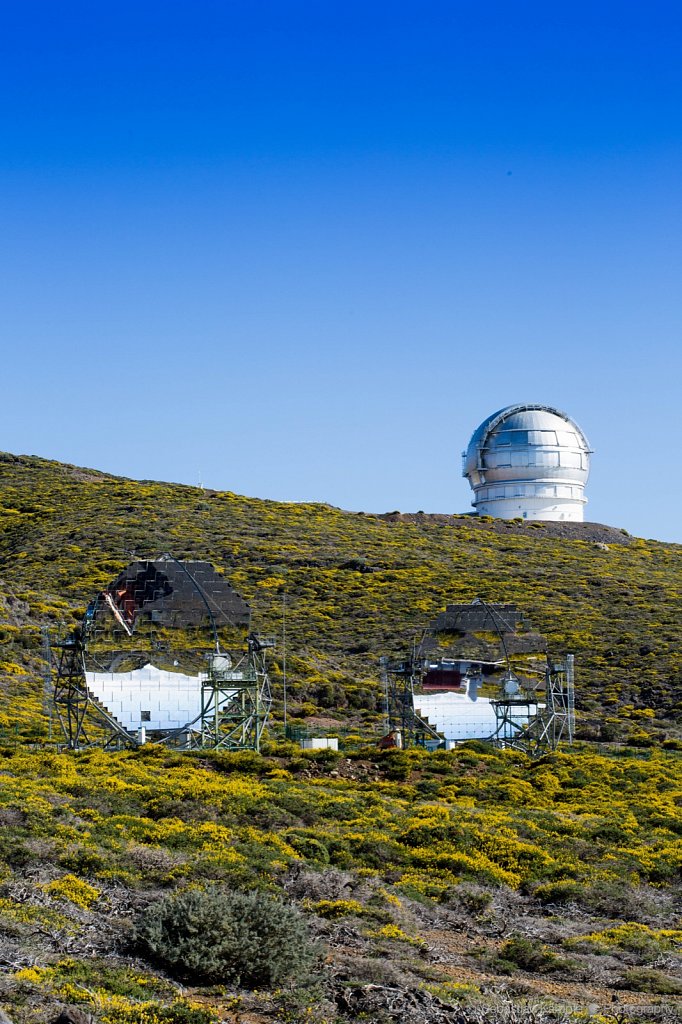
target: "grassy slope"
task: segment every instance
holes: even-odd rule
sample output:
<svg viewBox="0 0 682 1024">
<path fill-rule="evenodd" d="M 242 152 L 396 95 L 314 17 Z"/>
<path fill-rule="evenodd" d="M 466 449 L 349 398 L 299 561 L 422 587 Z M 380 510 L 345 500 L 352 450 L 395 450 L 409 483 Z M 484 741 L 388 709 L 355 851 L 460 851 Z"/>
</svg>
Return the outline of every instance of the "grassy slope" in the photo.
<svg viewBox="0 0 682 1024">
<path fill-rule="evenodd" d="M 127 920 L 165 890 L 205 882 L 280 890 L 303 909 L 327 950 L 319 990 L 306 996 L 315 1020 L 386 1022 L 391 1001 L 405 1022 L 460 1019 L 446 1006 L 468 1005 L 469 1020 L 504 1021 L 509 998 L 608 1008 L 616 998 L 629 1009 L 619 1020 L 662 1020 L 662 1005 L 676 1000 L 679 981 L 680 755 L 673 751 L 624 750 L 603 756 L 583 750 L 530 762 L 519 754 L 466 751 L 434 755 L 359 751 L 350 757 L 303 757 L 292 747 L 273 748 L 268 756 L 198 757 L 160 752 L 70 755 L 24 749 L 0 748 L 0 880 L 0 1001 L 20 1024 L 51 1020 L 63 1004 L 81 1005 L 106 1024 L 180 1024 L 191 1011 L 162 1016 L 178 994 L 172 982 L 133 957 L 126 944 Z M 672 735 L 679 710 L 678 580 L 682 549 L 591 528 L 568 530 L 449 517 L 358 516 L 319 505 L 285 505 L 173 485 L 123 480 L 38 459 L 6 456 L 0 460 L 0 662 L 6 727 L 18 722 L 28 735 L 40 701 L 39 625 L 72 622 L 92 595 L 136 554 L 172 550 L 176 556 L 205 557 L 224 570 L 253 606 L 261 630 L 279 632 L 282 588 L 288 590 L 290 663 L 298 699 L 358 720 L 376 716 L 376 657 L 396 651 L 450 600 L 515 600 L 557 651 L 573 650 L 579 661 L 583 714 L 634 736 L 644 723 Z M 229 1020 L 309 1020 L 290 997 L 197 991 L 191 997 Z M 563 1020 L 549 1012 L 516 1020 Z"/>
<path fill-rule="evenodd" d="M 399 653 L 446 603 L 480 596 L 491 601 L 515 601 L 556 652 L 573 651 L 577 659 L 580 708 L 613 738 L 639 732 L 653 710 L 663 735 L 673 735 L 681 714 L 682 622 L 680 615 L 682 547 L 630 538 L 619 532 L 577 527 L 560 537 L 550 525 L 479 521 L 466 516 L 379 516 L 347 513 L 327 506 L 283 504 L 177 485 L 126 480 L 35 458 L 6 456 L 0 459 L 0 678 L 23 727 L 27 726 L 36 708 L 38 660 L 40 624 L 72 623 L 89 599 L 133 557 L 169 550 L 178 557 L 207 558 L 224 571 L 253 607 L 258 628 L 278 635 L 281 628 L 281 592 L 287 590 L 290 675 L 295 699 L 343 714 L 372 718 L 377 708 L 377 657 L 382 653 Z M 590 538 L 608 535 L 608 550 Z"/>
<path fill-rule="evenodd" d="M 357 1020 L 390 1024 L 392 1004 L 405 1024 L 423 1024 L 434 996 L 447 1008 L 436 1020 L 458 1024 L 568 1021 L 567 1007 L 600 1008 L 593 1024 L 615 1024 L 611 1004 L 618 1001 L 618 1023 L 674 1020 L 674 1007 L 682 1008 L 682 935 L 679 918 L 679 874 L 682 863 L 679 754 L 656 751 L 603 756 L 590 753 L 556 754 L 530 764 L 520 753 L 465 750 L 435 754 L 367 751 L 351 758 L 303 755 L 292 746 L 257 755 L 184 755 L 152 748 L 124 754 L 0 751 L 0 957 L 0 1000 L 18 1024 L 51 1023 L 62 1002 L 88 1008 L 102 1024 L 185 1024 L 185 1017 L 163 1017 L 160 1009 L 180 997 L 177 985 L 137 958 L 128 941 L 130 918 L 174 888 L 208 883 L 281 892 L 302 910 L 324 949 L 315 991 L 300 991 L 297 1011 L 290 990 L 253 994 L 197 987 L 187 993 L 196 1004 L 212 1008 L 222 1021 L 348 1024 Z M 543 1016 L 507 1015 L 510 1001 L 544 1004 Z M 461 1003 L 471 1015 L 455 1016 Z M 189 1024 L 209 1024 L 211 1016 Z"/>
</svg>

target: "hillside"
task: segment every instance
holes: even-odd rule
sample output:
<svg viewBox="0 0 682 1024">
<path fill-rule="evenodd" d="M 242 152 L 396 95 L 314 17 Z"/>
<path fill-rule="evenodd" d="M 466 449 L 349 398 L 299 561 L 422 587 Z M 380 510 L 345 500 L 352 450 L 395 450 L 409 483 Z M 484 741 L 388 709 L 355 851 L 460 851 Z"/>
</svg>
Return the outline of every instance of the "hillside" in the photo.
<svg viewBox="0 0 682 1024">
<path fill-rule="evenodd" d="M 577 751 L 530 762 L 521 754 L 464 748 L 452 753 L 358 751 L 347 758 L 326 751 L 316 756 L 282 745 L 267 754 L 183 755 L 148 746 L 137 752 L 66 754 L 0 749 L 0 1003 L 15 1024 L 340 1024 L 580 1024 L 635 1024 L 679 1021 L 682 998 L 680 759 L 675 753 L 624 751 L 606 756 Z M 235 937 L 243 950 L 240 977 L 207 974 L 219 926 L 211 915 L 198 927 L 175 922 L 172 951 L 191 942 L 201 955 L 185 969 L 136 941 L 139 920 L 160 915 L 170 898 L 216 893 L 249 892 L 279 916 L 283 904 L 303 924 L 296 943 L 283 950 L 292 968 L 307 933 L 314 942 L 310 975 L 292 969 L 274 986 L 248 975 L 272 957 L 272 934 L 266 930 L 262 949 Z"/>
<path fill-rule="evenodd" d="M 528 524 L 419 513 L 351 514 L 328 506 L 283 504 L 169 484 L 127 480 L 35 458 L 0 456 L 0 714 L 0 1006 L 13 1024 L 539 1024 L 671 1024 L 682 1019 L 682 809 L 679 585 L 682 547 L 631 538 L 618 529 L 594 524 Z M 304 751 L 284 740 L 277 716 L 263 754 L 182 753 L 151 746 L 127 752 L 59 752 L 48 743 L 43 708 L 41 626 L 63 631 L 76 623 L 87 601 L 133 558 L 164 551 L 214 562 L 252 605 L 258 629 L 280 636 L 285 590 L 292 718 L 349 733 L 342 753 Z M 534 760 L 474 741 L 453 752 L 379 751 L 374 742 L 383 725 L 377 660 L 382 653 L 399 654 L 445 604 L 477 597 L 515 602 L 558 653 L 574 651 L 578 668 L 580 732 L 587 742 Z M 272 669 L 278 687 L 281 650 Z"/>
<path fill-rule="evenodd" d="M 340 724 L 379 726 L 378 656 L 401 653 L 446 603 L 482 599 L 515 602 L 556 653 L 573 652 L 576 656 L 579 710 L 583 737 L 610 740 L 643 737 L 643 729 L 664 741 L 679 737 L 682 660 L 682 546 L 631 538 L 621 530 L 594 524 L 551 524 L 477 520 L 471 516 L 354 514 L 324 505 L 284 504 L 178 485 L 128 480 L 35 458 L 0 455 L 0 675 L 6 707 L 12 706 L 11 726 L 35 730 L 40 700 L 39 626 L 71 627 L 91 597 L 135 556 L 170 551 L 177 557 L 205 558 L 214 563 L 253 606 L 256 626 L 264 633 L 282 634 L 282 592 L 287 592 L 288 669 L 294 714 L 340 716 Z"/>
</svg>

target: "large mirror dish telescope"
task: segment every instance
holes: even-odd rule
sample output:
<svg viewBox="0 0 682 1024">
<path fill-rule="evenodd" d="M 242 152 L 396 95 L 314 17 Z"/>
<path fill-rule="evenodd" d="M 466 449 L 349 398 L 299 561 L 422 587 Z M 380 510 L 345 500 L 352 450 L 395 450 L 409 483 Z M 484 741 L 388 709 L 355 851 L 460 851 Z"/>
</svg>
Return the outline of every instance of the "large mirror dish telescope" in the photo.
<svg viewBox="0 0 682 1024">
<path fill-rule="evenodd" d="M 490 604 L 478 597 L 469 604 L 450 604 L 428 625 L 408 656 L 396 661 L 381 659 L 387 714 L 387 732 L 382 745 L 422 745 L 433 748 L 442 744 L 448 749 L 465 740 L 477 739 L 535 754 L 556 748 L 559 742 L 572 742 L 574 722 L 573 658 L 569 654 L 562 663 L 548 660 L 546 638 L 529 628 L 524 616 L 513 604 Z"/>
<path fill-rule="evenodd" d="M 93 600 L 87 609 L 83 624 L 87 667 L 94 671 L 117 672 L 133 670 L 150 661 L 159 670 L 196 672 L 205 669 L 207 651 L 219 652 L 242 648 L 250 625 L 250 607 L 208 561 L 179 561 L 168 554 L 157 558 L 133 562 Z"/>
<path fill-rule="evenodd" d="M 54 645 L 58 652 L 53 704 L 68 746 L 73 749 L 89 746 L 139 745 L 150 740 L 185 747 L 220 747 L 224 749 L 258 749 L 271 704 L 265 650 L 272 645 L 250 632 L 250 607 L 221 574 L 207 561 L 181 561 L 169 554 L 133 562 L 89 603 L 81 626 L 66 640 Z"/>
</svg>

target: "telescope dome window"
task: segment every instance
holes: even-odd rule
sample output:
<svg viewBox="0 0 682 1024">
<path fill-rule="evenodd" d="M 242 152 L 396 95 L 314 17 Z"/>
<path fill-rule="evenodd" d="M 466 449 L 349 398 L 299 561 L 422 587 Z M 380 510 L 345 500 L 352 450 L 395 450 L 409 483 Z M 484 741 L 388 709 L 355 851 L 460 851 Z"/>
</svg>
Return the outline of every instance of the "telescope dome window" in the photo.
<svg viewBox="0 0 682 1024">
<path fill-rule="evenodd" d="M 581 462 L 581 457 L 580 453 L 572 451 L 560 451 L 560 466 L 567 468 L 580 468 Z"/>
<path fill-rule="evenodd" d="M 514 430 L 511 432 L 512 438 L 512 444 L 519 446 L 526 446 L 529 442 L 529 430 Z"/>
<path fill-rule="evenodd" d="M 501 431 L 493 436 L 493 441 L 496 447 L 504 446 L 511 444 L 511 431 Z"/>
<path fill-rule="evenodd" d="M 140 722 L 151 722 L 151 711 L 147 710 L 142 710 L 140 714 Z"/>
<path fill-rule="evenodd" d="M 511 465 L 515 467 L 529 467 L 529 451 L 520 450 L 520 451 L 511 451 Z"/>
<path fill-rule="evenodd" d="M 504 451 L 499 453 L 491 459 L 491 468 L 505 468 L 511 466 L 510 451 Z"/>
<path fill-rule="evenodd" d="M 555 431 L 541 430 L 533 430 L 528 432 L 529 436 L 529 443 L 533 445 L 542 446 L 555 446 L 557 443 L 557 435 Z"/>
<path fill-rule="evenodd" d="M 558 443 L 563 446 L 572 447 L 580 447 L 577 435 L 573 432 L 567 431 L 557 431 Z"/>
</svg>

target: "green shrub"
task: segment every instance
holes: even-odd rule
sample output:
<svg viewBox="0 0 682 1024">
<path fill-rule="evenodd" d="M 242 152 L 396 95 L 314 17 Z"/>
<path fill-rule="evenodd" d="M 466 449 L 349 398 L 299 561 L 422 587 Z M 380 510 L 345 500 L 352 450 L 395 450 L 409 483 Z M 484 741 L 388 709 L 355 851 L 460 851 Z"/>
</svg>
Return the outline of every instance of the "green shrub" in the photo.
<svg viewBox="0 0 682 1024">
<path fill-rule="evenodd" d="M 634 886 L 623 880 L 606 880 L 600 879 L 597 883 L 581 882 L 578 889 L 574 894 L 574 902 L 591 913 L 610 919 L 636 921 L 647 920 L 651 917 L 656 918 L 660 915 L 661 911 L 657 904 L 655 896 L 650 891 L 639 886 Z M 534 893 L 542 899 L 539 889 Z"/>
<path fill-rule="evenodd" d="M 66 983 L 98 990 L 114 995 L 123 996 L 139 1000 L 148 1000 L 153 996 L 170 994 L 172 990 L 170 984 L 150 975 L 144 976 L 139 971 L 121 964 L 112 964 L 101 958 L 86 959 L 68 958 L 61 961 L 52 968 L 54 980 L 58 987 Z M 179 1004 L 174 1008 L 181 1012 L 185 1010 L 184 1005 Z"/>
<path fill-rule="evenodd" d="M 327 865 L 329 864 L 330 860 L 329 852 L 326 846 L 320 841 L 310 836 L 302 836 L 294 834 L 287 834 L 287 841 L 299 855 L 307 861 Z"/>
<path fill-rule="evenodd" d="M 492 743 L 484 740 L 472 739 L 463 742 L 458 750 L 471 752 L 479 754 L 496 754 L 496 749 Z"/>
<path fill-rule="evenodd" d="M 59 857 L 59 864 L 63 867 L 77 875 L 94 875 L 111 867 L 111 863 L 99 851 L 83 846 L 77 846 L 67 851 Z"/>
<path fill-rule="evenodd" d="M 253 892 L 225 892 L 210 888 L 204 891 L 192 890 L 171 896 L 149 907 L 138 919 L 135 934 L 137 945 L 151 959 L 163 965 L 175 976 L 184 979 L 233 984 L 249 988 L 267 988 L 304 979 L 315 958 L 316 950 L 310 941 L 305 923 L 299 912 L 275 899 Z"/>
<path fill-rule="evenodd" d="M 546 972 L 558 966 L 560 962 L 558 957 L 539 941 L 517 935 L 513 935 L 503 943 L 500 952 L 500 961 L 530 972 Z"/>
<path fill-rule="evenodd" d="M 382 766 L 385 772 L 386 778 L 393 781 L 406 781 L 410 777 L 412 769 L 412 763 L 407 753 L 403 751 L 390 751 L 382 760 Z"/>
<path fill-rule="evenodd" d="M 632 991 L 665 995 L 682 995 L 682 982 L 666 975 L 656 970 L 643 968 L 634 968 L 623 973 L 618 987 Z"/>
<path fill-rule="evenodd" d="M 362 916 L 368 913 L 367 909 L 359 902 L 353 899 L 338 899 L 334 900 L 325 899 L 315 902 L 312 908 L 317 915 L 323 917 L 331 919 L 352 915 L 357 916 Z"/>
<path fill-rule="evenodd" d="M 462 882 L 445 890 L 440 901 L 455 909 L 459 909 L 468 916 L 475 917 L 483 914 L 493 901 L 493 892 L 475 884 Z"/>
<path fill-rule="evenodd" d="M 554 904 L 563 904 L 575 902 L 579 902 L 581 896 L 584 892 L 584 884 L 573 880 L 568 880 L 564 879 L 539 885 L 534 890 L 533 894 L 543 905 Z"/>
<path fill-rule="evenodd" d="M 332 764 L 338 762 L 341 758 L 341 752 L 328 748 L 322 749 L 301 750 L 301 758 L 306 762 L 314 762 L 318 764 Z"/>
</svg>

